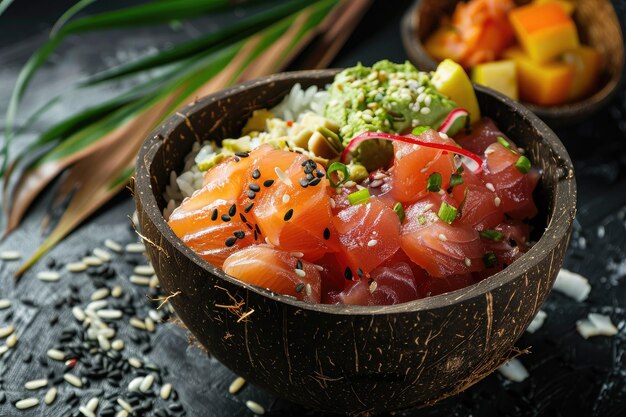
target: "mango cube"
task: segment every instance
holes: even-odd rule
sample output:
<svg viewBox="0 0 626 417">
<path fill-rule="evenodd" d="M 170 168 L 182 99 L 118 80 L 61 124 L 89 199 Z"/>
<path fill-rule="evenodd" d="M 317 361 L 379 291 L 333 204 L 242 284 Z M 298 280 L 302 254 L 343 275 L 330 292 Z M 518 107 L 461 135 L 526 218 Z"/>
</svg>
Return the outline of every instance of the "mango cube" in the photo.
<svg viewBox="0 0 626 417">
<path fill-rule="evenodd" d="M 449 59 L 445 59 L 438 66 L 432 78 L 432 83 L 439 92 L 453 100 L 461 107 L 469 111 L 471 124 L 481 119 L 480 110 L 475 92 L 470 80 L 467 74 L 461 65 Z"/>
<path fill-rule="evenodd" d="M 544 64 L 539 64 L 523 51 L 517 47 L 508 49 L 504 53 L 504 57 L 515 61 L 517 69 L 519 95 L 521 100 L 536 104 L 545 106 L 562 104 L 568 101 L 575 72 L 573 65 L 562 61 L 557 61 Z"/>
<path fill-rule="evenodd" d="M 563 7 L 556 3 L 536 4 L 532 3 L 515 9 L 508 14 L 519 41 L 532 60 L 541 63 L 545 63 L 561 55 L 567 51 L 579 47 L 579 41 L 575 24 L 571 17 L 564 11 Z"/>
<path fill-rule="evenodd" d="M 602 67 L 602 55 L 596 50 L 587 46 L 580 46 L 579 48 L 566 52 L 562 58 L 564 62 L 573 65 L 575 73 L 570 90 L 569 100 L 575 100 L 587 96 L 594 90 L 598 81 Z"/>
<path fill-rule="evenodd" d="M 555 3 L 561 6 L 567 14 L 571 16 L 575 10 L 576 6 L 575 4 L 575 0 L 534 0 L 535 5 L 536 4 L 540 4 Z"/>
<path fill-rule="evenodd" d="M 515 61 L 511 60 L 502 60 L 476 65 L 472 70 L 472 80 L 476 83 L 486 86 L 504 94 L 516 100 L 518 99 L 517 74 Z"/>
</svg>

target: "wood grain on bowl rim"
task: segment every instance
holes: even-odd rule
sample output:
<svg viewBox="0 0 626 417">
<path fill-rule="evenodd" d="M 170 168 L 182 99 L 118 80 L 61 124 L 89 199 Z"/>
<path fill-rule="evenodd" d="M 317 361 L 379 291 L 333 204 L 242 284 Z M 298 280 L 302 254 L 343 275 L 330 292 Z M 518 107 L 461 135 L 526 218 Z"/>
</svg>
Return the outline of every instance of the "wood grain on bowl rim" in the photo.
<svg viewBox="0 0 626 417">
<path fill-rule="evenodd" d="M 602 87 L 586 98 L 557 106 L 542 106 L 529 103 L 522 103 L 552 127 L 562 127 L 574 124 L 596 113 L 610 101 L 618 91 L 623 79 L 625 53 L 623 33 L 617 16 L 609 0 L 586 0 L 577 2 L 578 27 L 583 33 L 583 38 L 589 38 L 594 46 L 600 49 L 610 69 L 603 74 L 605 78 Z M 405 51 L 413 63 L 421 70 L 434 71 L 438 63 L 427 53 L 420 39 L 430 33 L 432 22 L 426 27 L 420 25 L 422 13 L 437 16 L 444 12 L 450 15 L 457 0 L 416 0 L 404 15 L 401 25 L 401 36 Z M 529 1 L 519 1 L 515 3 L 525 3 Z M 438 24 L 440 18 L 433 19 Z"/>
<path fill-rule="evenodd" d="M 170 118 L 147 139 L 139 154 L 135 184 L 135 196 L 143 233 L 149 240 L 146 246 L 165 291 L 182 293 L 171 301 L 182 320 L 207 350 L 234 371 L 252 382 L 288 399 L 317 409 L 353 413 L 367 411 L 380 412 L 429 404 L 465 389 L 497 368 L 511 353 L 513 347 L 547 296 L 563 259 L 575 214 L 576 190 L 571 162 L 563 146 L 553 132 L 531 112 L 501 95 L 477 86 L 480 103 L 487 113 L 508 124 L 504 131 L 519 141 L 518 135 L 534 135 L 528 153 L 542 157 L 532 161 L 544 169 L 548 216 L 545 233 L 530 250 L 508 268 L 481 282 L 461 290 L 394 306 L 379 307 L 308 304 L 240 282 L 204 261 L 174 235 L 162 215 L 163 198 L 154 194 L 153 188 L 168 177 L 167 170 L 180 169 L 180 162 L 194 141 L 218 136 L 241 127 L 251 110 L 276 104 L 294 83 L 325 85 L 338 70 L 321 70 L 279 74 L 249 82 L 201 99 Z M 215 307 L 233 302 L 237 303 L 232 310 Z M 241 319 L 252 308 L 255 312 Z M 241 120 L 228 120 L 239 115 Z"/>
</svg>

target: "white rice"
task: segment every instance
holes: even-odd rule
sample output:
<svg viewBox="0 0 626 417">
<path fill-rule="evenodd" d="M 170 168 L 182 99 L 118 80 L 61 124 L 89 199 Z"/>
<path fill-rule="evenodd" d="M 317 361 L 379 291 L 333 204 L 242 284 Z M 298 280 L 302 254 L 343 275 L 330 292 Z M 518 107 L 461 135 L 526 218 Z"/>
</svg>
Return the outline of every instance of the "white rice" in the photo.
<svg viewBox="0 0 626 417">
<path fill-rule="evenodd" d="M 166 220 L 178 205 L 186 198 L 191 197 L 195 191 L 202 187 L 204 172 L 198 168 L 198 164 L 212 157 L 220 149 L 213 143 L 206 140 L 203 144 L 194 143 L 191 151 L 185 158 L 185 164 L 182 171 L 179 175 L 174 171 L 170 171 L 170 181 L 165 190 L 164 195 L 167 205 L 163 210 L 163 214 Z M 321 116 L 331 94 L 325 89 L 320 91 L 316 85 L 303 90 L 299 83 L 293 86 L 291 90 L 279 104 L 270 110 L 274 116 L 284 120 L 298 121 L 305 112 L 312 112 Z M 251 143 L 253 147 L 259 146 L 260 143 L 253 140 Z"/>
</svg>

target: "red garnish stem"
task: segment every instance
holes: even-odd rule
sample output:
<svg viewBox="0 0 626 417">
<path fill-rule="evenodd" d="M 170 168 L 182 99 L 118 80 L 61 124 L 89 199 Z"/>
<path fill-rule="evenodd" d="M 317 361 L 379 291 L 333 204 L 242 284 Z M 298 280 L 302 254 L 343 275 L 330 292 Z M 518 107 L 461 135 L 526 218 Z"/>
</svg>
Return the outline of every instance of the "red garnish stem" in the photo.
<svg viewBox="0 0 626 417">
<path fill-rule="evenodd" d="M 340 161 L 345 164 L 348 154 L 356 149 L 363 141 L 374 139 L 384 139 L 418 145 L 430 148 L 439 149 L 461 155 L 471 159 L 477 164 L 477 169 L 472 172 L 481 172 L 483 160 L 477 155 L 471 152 L 453 145 L 425 142 L 412 135 L 403 136 L 385 133 L 365 132 L 353 138 L 344 149 L 341 155 Z"/>
<path fill-rule="evenodd" d="M 463 117 L 469 117 L 469 112 L 462 108 L 456 108 L 450 112 L 444 121 L 441 125 L 438 130 L 441 133 L 447 133 L 453 125 L 457 120 Z"/>
</svg>

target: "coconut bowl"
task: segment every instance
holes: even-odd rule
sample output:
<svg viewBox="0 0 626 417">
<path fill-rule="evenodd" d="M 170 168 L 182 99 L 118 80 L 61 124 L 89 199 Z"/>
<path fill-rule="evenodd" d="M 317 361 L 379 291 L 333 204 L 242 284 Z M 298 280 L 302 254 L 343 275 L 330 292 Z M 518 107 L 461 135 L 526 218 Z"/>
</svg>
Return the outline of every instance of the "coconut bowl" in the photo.
<svg viewBox="0 0 626 417">
<path fill-rule="evenodd" d="M 309 304 L 241 282 L 201 259 L 172 232 L 162 214 L 166 203 L 162 196 L 171 170 L 179 171 L 194 142 L 236 137 L 253 110 L 275 106 L 294 84 L 323 86 L 331 82 L 336 70 L 322 70 L 278 74 L 253 81 L 204 97 L 169 118 L 147 138 L 139 154 L 136 167 L 135 196 L 142 233 L 145 238 L 148 254 L 166 294 L 178 294 L 169 300 L 182 321 L 209 353 L 246 380 L 279 396 L 313 409 L 345 413 L 376 413 L 428 405 L 464 390 L 493 371 L 513 353 L 514 346 L 548 295 L 566 250 L 576 209 L 576 190 L 572 164 L 564 147 L 552 131 L 532 113 L 516 102 L 485 88 L 476 87 L 482 114 L 496 120 L 500 128 L 518 144 L 525 147 L 532 162 L 544 171 L 535 196 L 540 211 L 535 221 L 536 243 L 526 254 L 502 271 L 481 282 L 458 291 L 388 307 L 346 306 Z"/>
<path fill-rule="evenodd" d="M 610 0 L 577 0 L 574 16 L 581 42 L 595 48 L 601 52 L 604 60 L 604 67 L 597 88 L 593 94 L 577 101 L 557 106 L 540 106 L 524 102 L 526 106 L 552 127 L 568 126 L 585 120 L 608 104 L 621 84 L 624 68 L 624 41 L 619 20 Z M 439 24 L 442 17 L 452 15 L 457 3 L 464 0 L 417 0 L 406 12 L 402 21 L 401 33 L 405 51 L 413 63 L 421 70 L 435 70 L 439 63 L 427 53 L 423 43 Z M 527 4 L 529 0 L 514 0 L 518 4 Z"/>
</svg>

